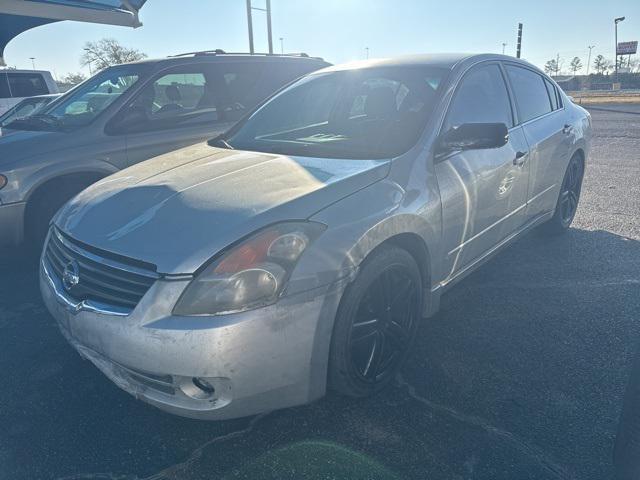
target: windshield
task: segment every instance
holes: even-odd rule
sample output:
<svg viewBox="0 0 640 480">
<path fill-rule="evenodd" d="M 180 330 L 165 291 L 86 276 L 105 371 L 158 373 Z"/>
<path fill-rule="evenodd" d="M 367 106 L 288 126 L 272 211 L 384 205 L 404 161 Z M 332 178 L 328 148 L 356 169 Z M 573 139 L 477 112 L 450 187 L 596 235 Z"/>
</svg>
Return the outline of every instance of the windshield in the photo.
<svg viewBox="0 0 640 480">
<path fill-rule="evenodd" d="M 52 95 L 47 97 L 38 97 L 28 98 L 23 100 L 4 114 L 0 116 L 0 127 L 4 127 L 15 120 L 29 116 L 37 112 L 57 97 Z"/>
<path fill-rule="evenodd" d="M 66 130 L 87 125 L 91 122 L 103 111 L 137 82 L 143 71 L 143 65 L 124 65 L 107 69 L 91 78 L 56 102 L 28 117 L 14 121 L 7 126 L 14 129 L 35 130 Z"/>
<path fill-rule="evenodd" d="M 226 141 L 232 148 L 292 155 L 353 159 L 377 159 L 397 156 L 409 150 L 424 130 L 436 100 L 438 90 L 446 70 L 431 67 L 377 68 L 320 73 L 303 78 L 277 95 L 247 119 Z"/>
</svg>

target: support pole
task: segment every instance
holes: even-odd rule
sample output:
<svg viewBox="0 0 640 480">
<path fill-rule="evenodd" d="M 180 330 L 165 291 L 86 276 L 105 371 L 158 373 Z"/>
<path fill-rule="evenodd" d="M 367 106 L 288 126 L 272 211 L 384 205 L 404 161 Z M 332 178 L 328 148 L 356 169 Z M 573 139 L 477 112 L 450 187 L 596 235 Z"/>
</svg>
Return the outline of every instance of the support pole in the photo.
<svg viewBox="0 0 640 480">
<path fill-rule="evenodd" d="M 247 16 L 248 31 L 249 41 L 249 45 L 250 53 L 253 54 L 254 52 L 253 29 L 252 22 L 252 11 L 251 0 L 246 0 Z"/>
<path fill-rule="evenodd" d="M 267 24 L 268 44 L 268 48 L 269 54 L 273 54 L 272 28 L 271 15 L 271 0 L 266 0 L 266 8 Z"/>
</svg>

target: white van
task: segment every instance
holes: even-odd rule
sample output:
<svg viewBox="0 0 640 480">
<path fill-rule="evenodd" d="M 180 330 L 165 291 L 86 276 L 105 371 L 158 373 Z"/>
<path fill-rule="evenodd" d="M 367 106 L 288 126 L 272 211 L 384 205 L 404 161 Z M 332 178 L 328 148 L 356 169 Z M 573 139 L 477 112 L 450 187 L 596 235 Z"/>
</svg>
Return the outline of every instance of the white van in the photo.
<svg viewBox="0 0 640 480">
<path fill-rule="evenodd" d="M 0 115 L 19 102 L 24 98 L 39 95 L 51 94 L 60 92 L 50 72 L 46 71 L 30 70 L 4 69 L 0 69 Z"/>
</svg>

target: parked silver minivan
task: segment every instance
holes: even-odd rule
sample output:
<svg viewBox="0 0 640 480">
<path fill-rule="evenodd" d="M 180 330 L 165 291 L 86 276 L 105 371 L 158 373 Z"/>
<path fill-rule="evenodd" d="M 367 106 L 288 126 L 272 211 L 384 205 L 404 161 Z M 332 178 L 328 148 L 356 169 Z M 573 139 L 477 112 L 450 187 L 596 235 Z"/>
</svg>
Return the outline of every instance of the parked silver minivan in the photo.
<svg viewBox="0 0 640 480">
<path fill-rule="evenodd" d="M 278 89 L 304 74 L 330 65 L 321 59 L 300 55 L 227 54 L 218 50 L 190 54 L 111 67 L 97 74 L 35 114 L 3 126 L 0 142 L 0 246 L 17 245 L 26 237 L 41 246 L 52 216 L 64 202 L 96 180 L 148 158 L 208 139 L 227 130 L 255 106 Z"/>
<path fill-rule="evenodd" d="M 435 55 L 371 61 L 319 70 L 282 90 L 221 138 L 151 159 L 96 183 L 69 202 L 55 218 L 42 258 L 40 283 L 44 301 L 70 343 L 115 383 L 138 398 L 176 414 L 209 419 L 232 418 L 319 399 L 328 389 L 352 396 L 372 395 L 392 380 L 406 358 L 422 317 L 437 312 L 441 293 L 528 230 L 538 226 L 549 235 L 565 232 L 575 216 L 591 139 L 591 118 L 584 109 L 572 103 L 550 78 L 529 63 L 501 55 Z"/>
</svg>

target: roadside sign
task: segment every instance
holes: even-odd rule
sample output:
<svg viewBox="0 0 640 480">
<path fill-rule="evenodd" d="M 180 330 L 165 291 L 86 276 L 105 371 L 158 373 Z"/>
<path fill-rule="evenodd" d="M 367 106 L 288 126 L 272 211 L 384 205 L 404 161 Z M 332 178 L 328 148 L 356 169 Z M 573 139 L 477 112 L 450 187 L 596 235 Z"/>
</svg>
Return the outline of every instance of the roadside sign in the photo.
<svg viewBox="0 0 640 480">
<path fill-rule="evenodd" d="M 638 41 L 630 41 L 626 42 L 618 42 L 617 47 L 617 55 L 628 55 L 637 53 Z"/>
</svg>

